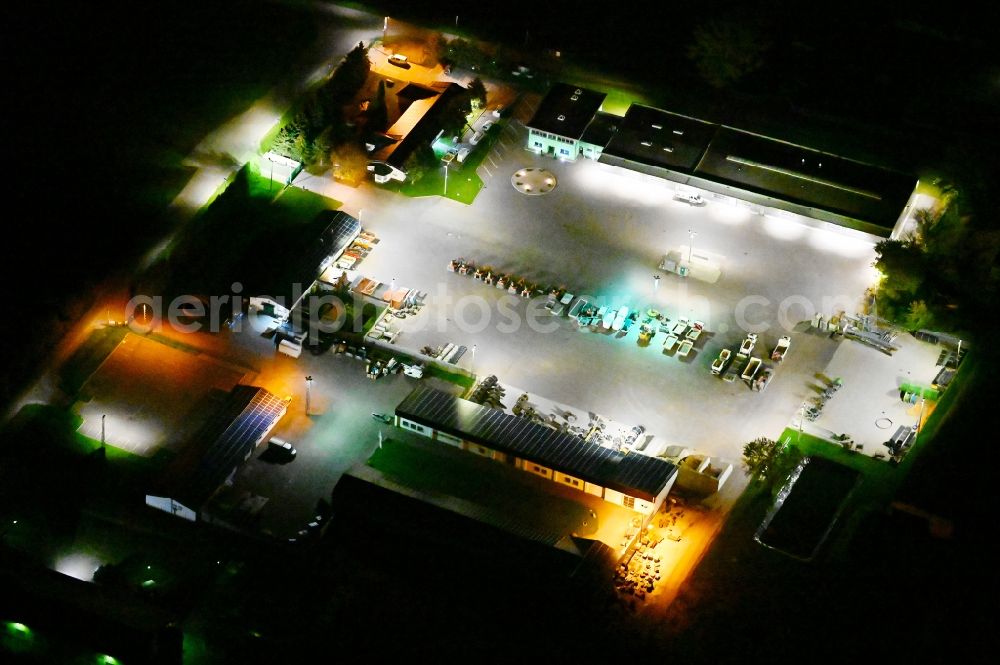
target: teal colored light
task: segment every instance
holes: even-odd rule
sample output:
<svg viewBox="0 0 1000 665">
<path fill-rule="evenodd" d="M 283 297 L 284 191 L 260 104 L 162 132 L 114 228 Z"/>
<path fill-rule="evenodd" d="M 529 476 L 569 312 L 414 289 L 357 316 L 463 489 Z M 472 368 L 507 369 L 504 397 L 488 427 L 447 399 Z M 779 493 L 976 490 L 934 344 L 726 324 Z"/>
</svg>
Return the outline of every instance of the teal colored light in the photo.
<svg viewBox="0 0 1000 665">
<path fill-rule="evenodd" d="M 122 665 L 120 661 L 114 657 L 109 655 L 99 655 L 97 661 L 99 663 L 105 665 Z"/>
<path fill-rule="evenodd" d="M 153 586 L 154 584 L 155 586 L 155 580 L 152 579 L 148 579 L 143 582 L 142 582 L 141 586 L 144 588 L 148 588 Z"/>
</svg>

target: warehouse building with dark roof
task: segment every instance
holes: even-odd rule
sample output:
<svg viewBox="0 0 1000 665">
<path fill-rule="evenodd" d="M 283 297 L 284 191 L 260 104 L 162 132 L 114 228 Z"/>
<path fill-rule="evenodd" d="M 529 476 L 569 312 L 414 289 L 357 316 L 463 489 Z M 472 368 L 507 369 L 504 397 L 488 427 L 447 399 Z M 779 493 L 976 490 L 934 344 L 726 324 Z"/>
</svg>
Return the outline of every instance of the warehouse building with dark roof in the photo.
<svg viewBox="0 0 1000 665">
<path fill-rule="evenodd" d="M 146 495 L 146 504 L 150 506 L 192 521 L 205 518 L 203 508 L 217 491 L 232 478 L 286 412 L 288 404 L 260 386 L 236 385 L 220 409 L 208 420 L 181 454 L 167 469 L 159 490 Z"/>
<path fill-rule="evenodd" d="M 567 107 L 566 96 L 586 97 L 575 92 L 590 92 L 591 107 L 600 94 L 559 83 L 553 86 L 528 126 L 527 149 L 562 159 L 575 159 L 579 155 L 647 177 L 671 181 L 680 194 L 709 193 L 712 199 L 742 203 L 758 213 L 790 218 L 815 226 L 829 224 L 878 237 L 898 237 L 916 189 L 917 177 L 750 132 L 634 103 L 617 123 L 610 122 L 595 108 L 589 119 L 578 113 L 571 117 L 562 110 Z M 560 124 L 551 117 L 565 116 L 564 126 L 573 131 L 547 138 Z M 586 110 L 582 104 L 573 110 Z"/>
<path fill-rule="evenodd" d="M 676 478 L 677 468 L 664 460 L 636 453 L 623 453 L 588 442 L 575 435 L 559 431 L 437 390 L 422 387 L 414 390 L 396 407 L 396 425 L 449 445 L 498 461 L 646 515 L 654 513 L 664 501 Z"/>
<path fill-rule="evenodd" d="M 258 271 L 267 278 L 264 282 L 249 281 L 245 283 L 250 307 L 257 311 L 262 311 L 278 319 L 287 320 L 291 312 L 311 290 L 322 272 L 335 262 L 359 235 L 361 228 L 360 220 L 344 212 L 327 210 L 318 214 L 313 223 L 313 228 L 322 229 L 317 235 L 304 236 L 295 261 L 288 261 L 277 257 L 265 256 L 253 257 L 256 261 L 265 263 L 265 267 Z"/>
</svg>

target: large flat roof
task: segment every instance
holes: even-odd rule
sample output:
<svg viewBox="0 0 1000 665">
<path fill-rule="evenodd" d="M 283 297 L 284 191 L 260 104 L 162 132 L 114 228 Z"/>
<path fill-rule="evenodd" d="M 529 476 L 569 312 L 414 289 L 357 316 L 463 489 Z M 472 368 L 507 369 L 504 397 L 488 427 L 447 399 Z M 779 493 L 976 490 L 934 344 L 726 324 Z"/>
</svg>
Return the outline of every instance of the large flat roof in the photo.
<svg viewBox="0 0 1000 665">
<path fill-rule="evenodd" d="M 917 177 L 784 141 L 634 103 L 629 108 L 618 130 L 603 151 L 600 162 L 660 177 L 669 177 L 668 172 L 697 177 L 794 204 L 890 229 L 894 227 L 916 184 Z"/>
<path fill-rule="evenodd" d="M 868 222 L 890 229 L 894 227 L 916 184 L 917 177 L 729 127 L 719 127 L 696 171 L 696 174 L 745 189 Z"/>
<path fill-rule="evenodd" d="M 627 160 L 676 170 L 691 171 L 697 166 L 717 129 L 718 125 L 638 104 L 631 104 L 616 133 L 605 148 L 604 153 Z"/>
<path fill-rule="evenodd" d="M 306 230 L 322 229 L 315 235 L 305 232 L 301 234 L 301 244 L 293 262 L 278 256 L 268 256 L 254 257 L 267 267 L 259 272 L 266 276 L 267 282 L 247 284 L 247 292 L 253 296 L 266 296 L 283 299 L 284 306 L 290 308 L 309 288 L 321 272 L 322 265 L 326 258 L 337 254 L 346 248 L 360 231 L 360 220 L 342 211 L 322 211 L 308 226 Z"/>
<path fill-rule="evenodd" d="M 580 140 L 583 142 L 603 147 L 609 143 L 617 131 L 622 121 L 622 117 L 612 114 L 598 111 L 595 115 L 585 130 Z"/>
<path fill-rule="evenodd" d="M 554 83 L 540 103 L 534 115 L 526 125 L 531 128 L 573 139 L 580 139 L 589 124 L 602 105 L 607 93 L 605 93 L 563 83 Z"/>
<path fill-rule="evenodd" d="M 619 491 L 631 496 L 653 501 L 676 473 L 676 467 L 666 461 L 636 453 L 625 454 L 587 442 L 577 436 L 555 430 L 503 412 L 430 388 L 418 387 L 397 406 L 396 415 L 463 439 L 474 441 L 490 448 L 521 457 L 597 485 Z"/>
</svg>

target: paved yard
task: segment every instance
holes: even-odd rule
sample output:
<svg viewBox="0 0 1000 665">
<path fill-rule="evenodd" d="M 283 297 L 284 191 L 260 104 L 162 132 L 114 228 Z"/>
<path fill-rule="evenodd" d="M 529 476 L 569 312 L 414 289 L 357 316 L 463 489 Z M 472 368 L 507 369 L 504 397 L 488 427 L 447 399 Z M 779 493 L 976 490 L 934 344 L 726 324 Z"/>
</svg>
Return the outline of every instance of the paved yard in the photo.
<svg viewBox="0 0 1000 665">
<path fill-rule="evenodd" d="M 364 226 L 378 233 L 382 241 L 360 267 L 366 276 L 430 293 L 429 304 L 416 319 L 402 321 L 398 346 L 416 349 L 451 342 L 477 348 L 474 369 L 543 396 L 627 423 L 641 424 L 663 438 L 736 461 L 745 440 L 760 435 L 778 436 L 809 391 L 814 374 L 824 369 L 838 346 L 826 338 L 792 331 L 792 349 L 765 393 L 753 393 L 741 383 L 725 384 L 709 374 L 709 364 L 721 347 L 738 344 L 746 325 L 764 325 L 758 353 L 768 353 L 784 330 L 816 312 L 852 311 L 872 276 L 873 242 L 756 214 L 743 207 L 713 201 L 699 209 L 673 200 L 670 188 L 593 162 L 561 163 L 523 151 L 524 129 L 503 129 L 508 145 L 486 187 L 470 207 L 440 198 L 409 199 L 366 186 L 354 191 L 314 177 L 304 185 L 346 202 L 348 211 L 361 212 Z M 609 304 L 656 308 L 671 317 L 686 316 L 706 321 L 709 332 L 694 355 L 685 360 L 661 354 L 662 334 L 647 349 L 636 345 L 637 326 L 625 337 L 579 330 L 570 319 L 557 319 L 550 333 L 506 324 L 510 319 L 497 312 L 502 293 L 475 280 L 445 271 L 448 261 L 458 256 L 539 282 L 560 284 Z M 690 244 L 693 230 L 695 251 L 722 257 L 722 277 L 714 284 L 684 279 L 657 269 L 666 250 Z M 546 167 L 556 174 L 560 186 L 545 196 L 525 197 L 510 186 L 510 174 L 525 166 Z M 519 299 L 512 309 L 523 323 L 529 304 Z M 473 361 L 470 352 L 459 361 L 467 368 Z M 662 274 L 655 288 L 653 274 Z"/>
<path fill-rule="evenodd" d="M 901 349 L 890 356 L 868 346 L 847 340 L 840 344 L 825 372 L 829 378 L 842 378 L 843 386 L 826 404 L 816 422 L 805 422 L 805 431 L 828 438 L 836 434 L 847 434 L 863 447 L 861 451 L 868 455 L 881 454 L 889 456 L 888 448 L 882 445 L 902 426 L 909 427 L 916 424 L 921 415 L 921 404 L 906 404 L 900 400 L 900 387 L 904 382 L 929 387 L 940 368 L 935 365 L 942 347 L 918 340 L 908 335 L 901 335 L 895 340 Z M 925 419 L 932 408 L 925 404 L 923 414 Z M 798 415 L 791 425 L 798 427 Z"/>
<path fill-rule="evenodd" d="M 130 333 L 94 373 L 84 387 L 83 393 L 88 400 L 78 403 L 77 410 L 84 420 L 79 431 L 90 439 L 101 440 L 101 416 L 105 414 L 106 443 L 142 456 L 151 456 L 162 448 L 173 449 L 188 440 L 195 430 L 209 415 L 213 405 L 239 382 L 252 374 L 247 368 L 221 362 L 192 348 L 173 346 L 158 340 Z"/>
</svg>

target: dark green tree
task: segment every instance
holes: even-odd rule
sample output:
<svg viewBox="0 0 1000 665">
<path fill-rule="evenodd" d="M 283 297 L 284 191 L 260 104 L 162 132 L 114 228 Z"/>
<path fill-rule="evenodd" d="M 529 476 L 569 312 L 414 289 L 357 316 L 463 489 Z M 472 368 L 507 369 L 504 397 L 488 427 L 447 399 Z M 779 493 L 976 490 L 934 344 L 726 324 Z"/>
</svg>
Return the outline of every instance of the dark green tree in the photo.
<svg viewBox="0 0 1000 665">
<path fill-rule="evenodd" d="M 446 103 L 441 113 L 439 122 L 446 135 L 461 134 L 466 125 L 468 116 L 472 110 L 470 93 L 468 89 L 462 89 L 458 93 L 453 95 Z"/>
<path fill-rule="evenodd" d="M 416 183 L 421 179 L 429 172 L 438 166 L 439 162 L 435 154 L 429 145 L 421 144 L 414 151 L 407 159 L 404 165 L 404 170 L 407 175 L 407 180 L 412 183 Z"/>
<path fill-rule="evenodd" d="M 370 103 L 366 115 L 368 124 L 367 127 L 369 131 L 383 132 L 388 128 L 388 111 L 386 103 L 386 95 L 385 80 L 380 80 L 374 99 Z"/>
<path fill-rule="evenodd" d="M 760 437 L 745 444 L 743 450 L 743 461 L 747 472 L 763 480 L 768 476 L 773 462 L 779 450 L 777 443 L 773 440 L 764 437 Z"/>
<path fill-rule="evenodd" d="M 481 79 L 477 75 L 470 83 L 468 87 L 469 95 L 473 106 L 481 108 L 485 106 L 487 101 L 487 91 L 485 86 Z"/>
<path fill-rule="evenodd" d="M 715 19 L 696 28 L 693 36 L 694 40 L 688 49 L 687 56 L 695 65 L 702 78 L 713 87 L 720 89 L 731 87 L 763 66 L 766 54 L 770 48 L 770 43 L 760 25 L 751 20 L 745 20 L 734 17 L 723 19 Z"/>
</svg>

